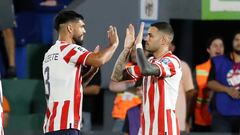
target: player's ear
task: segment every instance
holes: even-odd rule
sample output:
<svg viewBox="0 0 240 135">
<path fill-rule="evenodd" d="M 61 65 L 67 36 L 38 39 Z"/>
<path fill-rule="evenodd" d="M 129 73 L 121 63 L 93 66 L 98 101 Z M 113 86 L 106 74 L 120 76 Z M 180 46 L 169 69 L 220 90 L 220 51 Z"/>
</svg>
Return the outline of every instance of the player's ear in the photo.
<svg viewBox="0 0 240 135">
<path fill-rule="evenodd" d="M 68 24 L 67 27 L 68 32 L 71 33 L 73 32 L 73 28 L 72 24 Z"/>
</svg>

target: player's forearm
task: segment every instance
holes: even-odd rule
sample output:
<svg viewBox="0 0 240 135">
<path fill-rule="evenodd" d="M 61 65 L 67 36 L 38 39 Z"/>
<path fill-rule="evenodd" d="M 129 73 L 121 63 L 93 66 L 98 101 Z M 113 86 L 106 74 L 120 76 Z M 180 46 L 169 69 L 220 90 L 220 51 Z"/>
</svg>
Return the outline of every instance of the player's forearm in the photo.
<svg viewBox="0 0 240 135">
<path fill-rule="evenodd" d="M 112 57 L 117 48 L 117 45 L 113 45 L 111 46 L 110 46 L 103 50 L 99 52 L 99 60 L 102 61 L 102 65 L 109 61 Z"/>
<path fill-rule="evenodd" d="M 195 103 L 197 94 L 195 90 L 193 89 L 189 90 L 186 92 L 187 109 L 186 117 L 186 121 L 188 124 L 190 120 L 194 114 Z"/>
<path fill-rule="evenodd" d="M 88 57 L 87 62 L 86 60 L 86 65 L 94 66 L 95 67 L 99 67 L 103 65 L 111 59 L 115 51 L 116 51 L 117 45 L 113 45 L 108 47 L 104 49 L 103 49 L 96 53 L 91 53 Z"/>
<path fill-rule="evenodd" d="M 123 76 L 123 71 L 125 68 L 126 64 L 127 64 L 130 53 L 130 49 L 125 48 L 121 53 L 118 58 L 115 64 L 112 75 L 111 74 L 111 79 L 114 81 L 118 82 L 122 80 Z"/>
<path fill-rule="evenodd" d="M 229 89 L 229 88 L 225 86 L 214 80 L 210 80 L 212 81 L 209 81 L 207 86 L 212 90 L 216 92 L 223 92 L 227 93 Z"/>
<path fill-rule="evenodd" d="M 135 83 L 130 80 L 123 81 L 119 82 L 114 82 L 116 81 L 111 80 L 109 86 L 109 90 L 113 92 L 120 92 L 124 91 L 130 87 L 133 87 Z"/>
<path fill-rule="evenodd" d="M 91 86 L 86 86 L 83 90 L 84 94 L 87 95 L 95 95 L 99 94 L 101 87 L 98 85 L 89 85 Z"/>
<path fill-rule="evenodd" d="M 82 86 L 83 84 L 83 88 L 84 86 L 85 88 L 92 79 L 97 72 L 98 72 L 99 68 L 92 68 L 85 74 L 84 75 L 82 80 L 83 80 Z"/>
<path fill-rule="evenodd" d="M 142 48 L 137 48 L 136 54 L 138 66 L 140 67 L 140 71 L 142 75 L 146 76 L 153 75 L 159 75 L 159 69 L 150 63 L 148 61 L 146 57 Z"/>
</svg>

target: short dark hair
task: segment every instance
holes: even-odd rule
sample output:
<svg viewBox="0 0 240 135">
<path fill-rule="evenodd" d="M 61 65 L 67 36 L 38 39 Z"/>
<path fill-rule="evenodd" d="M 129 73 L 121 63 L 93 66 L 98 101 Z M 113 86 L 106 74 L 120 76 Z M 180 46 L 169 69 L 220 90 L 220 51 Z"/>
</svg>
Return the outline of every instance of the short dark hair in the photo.
<svg viewBox="0 0 240 135">
<path fill-rule="evenodd" d="M 71 21 L 84 20 L 84 17 L 80 14 L 79 14 L 74 11 L 70 11 L 62 10 L 64 11 L 60 11 L 55 18 L 55 22 L 54 27 L 58 32 L 59 30 L 60 25 Z"/>
<path fill-rule="evenodd" d="M 224 41 L 222 36 L 218 35 L 216 35 L 211 37 L 210 37 L 207 42 L 206 47 L 206 48 L 210 48 L 211 45 L 214 40 L 219 39 L 223 41 Z"/>
<path fill-rule="evenodd" d="M 164 33 L 169 35 L 171 37 L 171 41 L 172 41 L 174 36 L 174 32 L 172 27 L 169 23 L 165 22 L 159 22 L 151 24 L 152 27 L 155 27 L 160 31 Z"/>
</svg>

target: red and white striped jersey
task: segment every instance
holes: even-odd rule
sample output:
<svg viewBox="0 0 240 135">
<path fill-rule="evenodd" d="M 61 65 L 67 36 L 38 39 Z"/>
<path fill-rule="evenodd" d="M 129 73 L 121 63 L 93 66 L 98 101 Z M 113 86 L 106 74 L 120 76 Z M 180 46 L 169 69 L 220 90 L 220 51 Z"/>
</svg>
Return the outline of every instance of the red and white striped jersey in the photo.
<svg viewBox="0 0 240 135">
<path fill-rule="evenodd" d="M 0 109 L 0 115 L 1 113 L 0 122 L 0 135 L 4 135 L 3 126 L 3 104 L 2 106 L 3 102 L 3 98 L 2 91 L 2 87 L 1 80 L 0 81 L 0 104 L 1 102 Z M 1 76 L 0 78 L 1 79 Z"/>
<path fill-rule="evenodd" d="M 69 128 L 76 129 L 80 130 L 80 128 L 82 117 L 82 106 L 83 94 L 82 83 L 81 66 L 85 65 L 85 61 L 90 52 L 84 48 L 78 45 L 74 44 L 69 44 L 65 42 L 61 41 L 57 41 L 55 45 L 50 48 L 45 55 L 42 66 L 43 68 L 43 72 L 45 88 L 45 92 L 47 97 L 47 111 L 45 117 L 44 125 L 43 127 L 44 133 L 49 132 L 60 130 L 69 129 Z"/>
<path fill-rule="evenodd" d="M 176 103 L 177 99 L 179 86 L 182 74 L 180 60 L 174 55 L 170 51 L 161 58 L 159 59 L 154 59 L 153 57 L 149 58 L 149 62 L 155 65 L 159 68 L 160 74 L 159 76 L 141 76 L 140 70 L 138 66 L 132 66 L 127 69 L 128 73 L 133 77 L 137 79 L 143 77 L 143 100 L 142 104 L 143 104 L 141 120 L 141 129 L 143 135 L 179 135 L 180 133 L 178 125 L 178 121 L 176 117 L 175 110 Z"/>
</svg>

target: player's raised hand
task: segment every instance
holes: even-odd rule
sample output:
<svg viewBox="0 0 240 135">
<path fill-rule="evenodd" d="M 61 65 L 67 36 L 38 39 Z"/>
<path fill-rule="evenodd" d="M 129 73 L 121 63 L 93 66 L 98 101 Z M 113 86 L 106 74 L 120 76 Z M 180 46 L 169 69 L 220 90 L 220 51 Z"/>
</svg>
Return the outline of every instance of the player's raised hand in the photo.
<svg viewBox="0 0 240 135">
<path fill-rule="evenodd" d="M 110 46 L 114 46 L 112 45 L 118 46 L 119 42 L 119 39 L 116 27 L 110 26 L 108 32 L 107 30 L 108 36 L 108 38 Z"/>
<path fill-rule="evenodd" d="M 124 48 L 131 49 L 133 47 L 135 39 L 135 30 L 133 25 L 131 24 L 130 23 L 126 30 L 125 42 L 124 43 Z"/>
<path fill-rule="evenodd" d="M 140 26 L 140 29 L 135 41 L 135 44 L 141 44 L 142 42 L 144 29 L 144 22 L 142 22 Z"/>
</svg>

